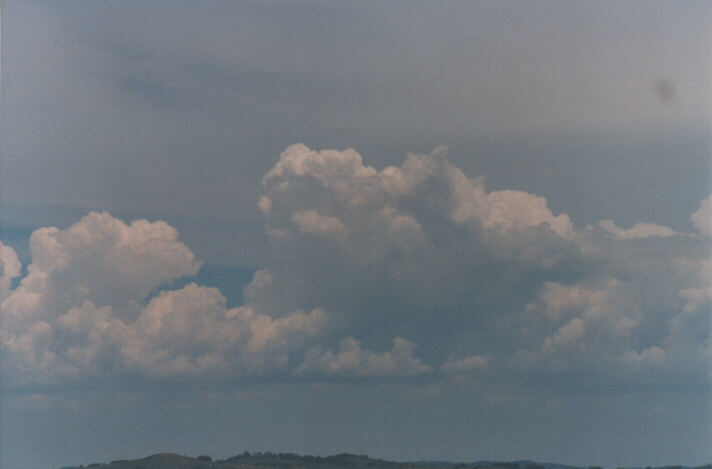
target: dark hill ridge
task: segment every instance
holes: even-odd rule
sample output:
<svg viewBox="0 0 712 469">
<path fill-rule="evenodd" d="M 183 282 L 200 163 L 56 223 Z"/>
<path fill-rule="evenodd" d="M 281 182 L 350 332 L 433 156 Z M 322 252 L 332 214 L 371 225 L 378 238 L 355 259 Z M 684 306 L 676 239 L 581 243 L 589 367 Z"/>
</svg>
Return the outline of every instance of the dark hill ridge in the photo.
<svg viewBox="0 0 712 469">
<path fill-rule="evenodd" d="M 213 460 L 206 456 L 195 458 L 168 453 L 157 454 L 142 459 L 113 461 L 109 463 L 93 463 L 88 465 L 65 467 L 61 469 L 91 469 L 95 468 L 108 469 L 257 469 L 423 469 L 412 463 L 401 463 L 375 459 L 363 455 L 341 454 L 326 457 L 316 456 L 303 456 L 291 453 L 257 453 L 251 454 L 246 452 L 223 460 Z"/>
<path fill-rule="evenodd" d="M 460 463 L 445 461 L 419 461 L 414 464 L 427 467 L 447 468 L 462 467 L 476 468 L 517 469 L 588 469 L 596 466 L 575 466 L 552 463 L 541 463 L 529 460 L 505 461 L 498 461 L 480 460 L 480 461 Z"/>
<path fill-rule="evenodd" d="M 223 469 L 423 469 L 427 467 L 433 468 L 470 469 L 601 469 L 594 466 L 589 468 L 549 463 L 539 463 L 527 460 L 522 460 L 509 462 L 479 461 L 468 463 L 457 463 L 445 461 L 396 462 L 370 458 L 364 455 L 342 454 L 331 456 L 304 456 L 291 453 L 252 453 L 247 452 L 222 460 L 213 460 L 206 455 L 195 458 L 168 453 L 162 453 L 135 460 L 116 460 L 109 463 L 94 463 L 81 466 L 65 467 L 61 469 Z M 655 469 L 712 469 L 712 463 L 702 466 L 660 466 Z M 640 467 L 631 469 L 653 469 Z"/>
</svg>

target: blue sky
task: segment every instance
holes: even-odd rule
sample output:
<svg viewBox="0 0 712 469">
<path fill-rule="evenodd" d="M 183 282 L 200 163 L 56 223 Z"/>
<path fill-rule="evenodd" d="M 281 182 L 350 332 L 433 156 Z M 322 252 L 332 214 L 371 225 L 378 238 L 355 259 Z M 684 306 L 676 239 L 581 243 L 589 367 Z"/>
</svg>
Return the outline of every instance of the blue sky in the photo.
<svg viewBox="0 0 712 469">
<path fill-rule="evenodd" d="M 4 468 L 54 467 L 170 451 L 226 457 L 243 451 L 352 452 L 393 459 L 506 460 L 526 458 L 584 465 L 702 464 L 712 460 L 710 399 L 711 197 L 712 10 L 706 2 L 208 2 L 6 2 L 2 12 L 2 171 L 0 175 L 2 341 L 2 416 L 0 459 Z"/>
</svg>

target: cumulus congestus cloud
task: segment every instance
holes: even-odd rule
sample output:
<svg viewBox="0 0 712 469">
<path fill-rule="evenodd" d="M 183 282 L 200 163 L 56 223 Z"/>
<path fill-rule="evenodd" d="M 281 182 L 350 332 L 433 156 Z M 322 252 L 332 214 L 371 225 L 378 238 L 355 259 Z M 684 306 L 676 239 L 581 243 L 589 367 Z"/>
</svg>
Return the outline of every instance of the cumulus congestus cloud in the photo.
<svg viewBox="0 0 712 469">
<path fill-rule="evenodd" d="M 409 155 L 402 166 L 378 170 L 365 164 L 355 149 L 316 151 L 300 144 L 285 149 L 276 165 L 263 178 L 263 194 L 259 202 L 275 254 L 265 265 L 271 282 L 249 289 L 250 301 L 274 312 L 319 306 L 340 314 L 351 335 L 369 340 L 381 350 L 387 349 L 393 337 L 407 337 L 416 344 L 424 362 L 438 367 L 444 375 L 467 373 L 510 376 L 521 374 L 580 373 L 592 380 L 649 380 L 684 369 L 690 376 L 705 377 L 710 345 L 708 291 L 703 280 L 694 258 L 710 248 L 707 240 L 652 223 L 637 223 L 628 229 L 619 228 L 610 220 L 601 221 L 600 229 L 576 228 L 567 214 L 553 213 L 543 197 L 516 190 L 487 191 L 483 177 L 469 177 L 447 160 L 445 147 L 426 155 Z M 302 369 L 338 371 L 343 352 L 312 353 Z M 691 220 L 705 234 L 708 198 Z M 688 260 L 695 264 L 685 273 L 678 267 Z"/>
<path fill-rule="evenodd" d="M 626 230 L 605 219 L 598 227 L 577 228 L 568 215 L 551 211 L 544 197 L 516 190 L 487 191 L 484 179 L 470 177 L 448 161 L 445 147 L 426 155 L 408 155 L 402 166 L 378 170 L 365 164 L 355 149 L 314 151 L 301 144 L 288 147 L 262 180 L 263 192 L 258 201 L 272 249 L 244 291 L 243 305 L 228 305 L 220 290 L 192 283 L 174 291 L 165 287 L 170 281 L 197 274 L 200 264 L 172 227 L 163 222 L 135 221 L 128 225 L 106 213 L 91 213 L 68 229 L 42 228 L 33 233 L 30 242 L 32 261 L 20 282 L 21 266 L 12 248 L 0 245 L 3 324 L 2 333 L 3 367 L 14 383 L 91 379 L 135 373 L 153 379 L 204 377 L 231 379 L 275 373 L 285 379 L 328 379 L 332 376 L 377 379 L 449 379 L 463 374 L 475 379 L 516 380 L 529 377 L 576 374 L 590 380 L 649 382 L 678 374 L 696 377 L 705 376 L 710 353 L 710 268 L 709 257 L 708 198 L 691 218 L 700 235 L 682 235 L 667 227 L 642 222 Z"/>
<path fill-rule="evenodd" d="M 249 306 L 227 309 L 224 296 L 216 289 L 190 284 L 179 290 L 160 292 L 146 303 L 148 293 L 171 279 L 196 274 L 200 264 L 186 246 L 178 240 L 176 230 L 163 222 L 136 221 L 128 225 L 106 213 L 93 212 L 66 230 L 43 228 L 34 232 L 31 238 L 32 263 L 28 267 L 28 273 L 14 290 L 7 292 L 2 303 L 3 319 L 2 337 L 3 365 L 8 381 L 15 383 L 42 382 L 105 377 L 137 372 L 150 378 L 213 375 L 233 376 L 248 373 L 262 373 L 284 368 L 292 348 L 318 333 L 325 321 L 325 313 L 318 309 L 309 312 L 295 311 L 278 319 L 260 314 Z M 19 273 L 19 263 L 12 248 L 2 246 L 3 288 Z"/>
<path fill-rule="evenodd" d="M 443 147 L 428 155 L 409 155 L 401 167 L 388 167 L 380 171 L 365 165 L 355 149 L 314 151 L 303 145 L 294 145 L 284 150 L 278 163 L 263 177 L 263 194 L 259 202 L 275 254 L 263 267 L 271 276 L 271 284 L 248 289 L 249 300 L 266 310 L 286 312 L 295 307 L 310 308 L 318 305 L 342 315 L 357 337 L 376 328 L 377 342 L 384 349 L 394 337 L 407 337 L 419 344 L 427 340 L 445 356 L 450 352 L 436 342 L 469 342 L 478 334 L 488 335 L 480 323 L 522 305 L 546 278 L 580 277 L 588 267 L 575 239 L 577 235 L 567 214 L 553 214 L 542 197 L 515 190 L 487 192 L 482 178 L 470 178 L 448 161 Z"/>
</svg>

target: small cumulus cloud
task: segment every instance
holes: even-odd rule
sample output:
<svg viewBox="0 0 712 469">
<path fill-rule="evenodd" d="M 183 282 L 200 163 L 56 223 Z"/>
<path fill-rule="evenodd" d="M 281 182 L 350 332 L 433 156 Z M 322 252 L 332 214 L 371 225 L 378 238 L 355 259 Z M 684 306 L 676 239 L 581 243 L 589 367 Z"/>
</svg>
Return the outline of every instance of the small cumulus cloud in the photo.
<svg viewBox="0 0 712 469">
<path fill-rule="evenodd" d="M 22 266 L 16 253 L 11 247 L 0 242 L 0 302 L 9 294 L 12 281 L 20 275 Z"/>
<path fill-rule="evenodd" d="M 712 195 L 711 195 L 701 201 L 700 206 L 697 211 L 692 214 L 691 219 L 696 228 L 704 235 L 712 237 Z"/>
<path fill-rule="evenodd" d="M 309 350 L 306 355 L 305 360 L 295 371 L 296 375 L 316 374 L 363 377 L 396 377 L 415 376 L 432 372 L 432 367 L 423 363 L 414 356 L 415 345 L 407 340 L 400 338 L 393 339 L 393 345 L 390 351 L 380 353 L 364 350 L 358 341 L 352 337 L 346 337 L 340 341 L 338 352 L 334 353 L 330 351 L 322 352 L 320 348 L 316 347 Z"/>
<path fill-rule="evenodd" d="M 554 216 L 548 207 L 545 199 L 522 191 L 504 190 L 489 193 L 487 199 L 488 212 L 483 224 L 486 228 L 498 228 L 506 231 L 516 228 L 537 226 L 545 223 L 554 232 L 563 238 L 570 238 L 573 233 L 573 227 L 568 216 L 564 214 Z"/>
<path fill-rule="evenodd" d="M 486 370 L 489 366 L 492 358 L 488 355 L 473 355 L 458 359 L 449 359 L 441 365 L 441 371 L 446 374 L 466 374 Z"/>
<path fill-rule="evenodd" d="M 622 284 L 615 280 L 610 280 L 600 288 L 592 288 L 581 285 L 567 285 L 550 282 L 544 285 L 539 295 L 540 306 L 530 308 L 529 315 L 541 314 L 543 320 L 539 320 L 537 324 L 542 335 L 537 346 L 531 349 L 520 349 L 511 356 L 510 363 L 516 368 L 529 373 L 535 370 L 550 372 L 565 372 L 572 369 L 587 369 L 591 372 L 599 372 L 598 367 L 604 362 L 613 367 L 622 354 L 629 352 L 631 334 L 640 321 L 638 299 Z"/>
<path fill-rule="evenodd" d="M 663 226 L 650 223 L 637 223 L 632 227 L 628 229 L 623 229 L 616 226 L 614 222 L 610 220 L 604 220 L 599 222 L 599 226 L 610 236 L 617 239 L 641 239 L 655 237 L 665 237 L 678 235 L 680 234 L 670 228 Z"/>
</svg>

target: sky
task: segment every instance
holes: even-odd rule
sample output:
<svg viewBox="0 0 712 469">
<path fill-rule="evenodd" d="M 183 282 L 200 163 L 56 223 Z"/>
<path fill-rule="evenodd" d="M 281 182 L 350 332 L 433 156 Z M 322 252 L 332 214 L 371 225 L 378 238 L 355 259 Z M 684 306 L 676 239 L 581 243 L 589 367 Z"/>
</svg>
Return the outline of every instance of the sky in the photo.
<svg viewBox="0 0 712 469">
<path fill-rule="evenodd" d="M 0 149 L 0 465 L 7 469 L 60 467 L 167 452 L 224 458 L 250 450 L 324 455 L 347 452 L 395 460 L 532 460 L 607 467 L 712 463 L 712 61 L 712 3 L 699 1 L 364 2 L 3 1 Z"/>
</svg>

